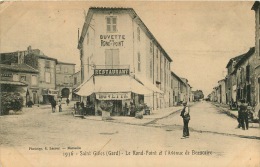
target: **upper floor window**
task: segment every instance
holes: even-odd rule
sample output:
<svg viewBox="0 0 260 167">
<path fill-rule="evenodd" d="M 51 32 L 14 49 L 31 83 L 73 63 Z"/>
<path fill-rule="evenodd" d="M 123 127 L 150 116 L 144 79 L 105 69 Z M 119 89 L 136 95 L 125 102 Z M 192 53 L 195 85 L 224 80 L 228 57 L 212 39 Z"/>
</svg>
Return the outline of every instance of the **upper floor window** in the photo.
<svg viewBox="0 0 260 167">
<path fill-rule="evenodd" d="M 19 75 L 17 74 L 13 74 L 13 81 L 19 81 Z"/>
<path fill-rule="evenodd" d="M 50 61 L 46 61 L 45 63 L 45 67 L 48 68 L 50 68 Z"/>
<path fill-rule="evenodd" d="M 37 76 L 36 75 L 32 75 L 31 80 L 31 84 L 33 85 L 37 85 Z"/>
<path fill-rule="evenodd" d="M 49 72 L 45 72 L 45 81 L 46 83 L 50 83 L 51 81 L 51 73 Z"/>
<path fill-rule="evenodd" d="M 138 54 L 138 70 L 140 73 L 141 69 L 141 56 L 139 52 Z"/>
<path fill-rule="evenodd" d="M 58 65 L 56 67 L 56 72 L 60 72 L 61 71 L 61 67 L 62 66 Z"/>
<path fill-rule="evenodd" d="M 78 84 L 77 83 L 77 77 L 74 77 L 74 85 Z"/>
<path fill-rule="evenodd" d="M 69 78 L 70 77 L 66 76 L 64 78 L 64 83 L 69 83 Z"/>
<path fill-rule="evenodd" d="M 150 53 L 153 54 L 153 43 L 154 42 L 150 41 Z"/>
<path fill-rule="evenodd" d="M 107 28 L 107 32 L 116 32 L 117 30 L 117 17 L 113 16 L 110 16 L 106 17 Z"/>
<path fill-rule="evenodd" d="M 139 42 L 140 40 L 140 29 L 141 28 L 137 27 L 137 36 Z"/>
<path fill-rule="evenodd" d="M 250 80 L 250 65 L 247 65 L 246 68 L 246 81 L 249 82 Z"/>
<path fill-rule="evenodd" d="M 66 66 L 64 69 L 65 74 L 66 73 L 68 73 L 68 68 Z"/>
<path fill-rule="evenodd" d="M 153 74 L 153 62 L 151 58 L 150 60 L 150 78 L 152 78 Z"/>
<path fill-rule="evenodd" d="M 20 81 L 22 82 L 26 81 L 26 76 L 25 75 L 20 77 Z"/>
</svg>

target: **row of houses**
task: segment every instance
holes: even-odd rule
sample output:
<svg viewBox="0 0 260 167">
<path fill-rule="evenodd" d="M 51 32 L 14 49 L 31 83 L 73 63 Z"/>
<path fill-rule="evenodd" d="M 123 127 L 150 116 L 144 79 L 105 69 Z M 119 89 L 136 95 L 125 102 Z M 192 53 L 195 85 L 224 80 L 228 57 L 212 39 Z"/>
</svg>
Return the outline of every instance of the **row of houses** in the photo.
<svg viewBox="0 0 260 167">
<path fill-rule="evenodd" d="M 129 106 L 132 102 L 136 105 L 144 103 L 153 109 L 164 108 L 179 104 L 184 101 L 188 102 L 193 99 L 191 91 L 192 87 L 189 84 L 187 79 L 178 77 L 170 68 L 172 62 L 171 58 L 134 10 L 131 8 L 113 8 L 91 7 L 85 17 L 85 21 L 79 38 L 78 47 L 80 53 L 81 67 L 81 75 L 82 83 L 76 92 L 83 97 L 83 100 L 96 105 L 96 112 L 101 101 L 108 100 L 113 102 L 115 114 L 120 114 L 125 104 Z"/>
<path fill-rule="evenodd" d="M 251 48 L 245 53 L 237 56 L 230 59 L 226 66 L 227 70 L 227 76 L 223 79 L 218 82 L 218 86 L 215 87 L 210 95 L 210 100 L 216 102 L 230 105 L 230 107 L 237 107 L 238 102 L 242 99 L 245 99 L 248 104 L 254 107 L 256 112 L 258 112 L 260 108 L 260 49 L 260 34 L 259 27 L 260 29 L 259 5 L 258 1 L 254 3 L 252 8 L 255 12 L 255 46 Z"/>
<path fill-rule="evenodd" d="M 24 103 L 31 101 L 35 104 L 45 104 L 49 103 L 53 99 L 61 98 L 73 100 L 79 99 L 77 95 L 73 94 L 73 90 L 79 85 L 81 80 L 79 72 L 75 74 L 75 64 L 71 63 L 67 63 L 59 61 L 57 59 L 46 56 L 41 50 L 37 49 L 32 49 L 30 45 L 26 50 L 22 51 L 18 51 L 0 54 L 0 67 L 1 73 L 0 80 L 1 92 L 11 91 L 15 92 L 20 92 L 24 99 Z"/>
</svg>

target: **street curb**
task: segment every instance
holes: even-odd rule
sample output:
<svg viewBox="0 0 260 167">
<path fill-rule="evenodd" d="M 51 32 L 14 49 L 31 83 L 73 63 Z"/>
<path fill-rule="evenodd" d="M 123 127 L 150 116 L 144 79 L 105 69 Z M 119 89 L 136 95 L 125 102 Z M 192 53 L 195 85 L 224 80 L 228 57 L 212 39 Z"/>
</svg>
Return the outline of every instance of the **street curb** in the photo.
<svg viewBox="0 0 260 167">
<path fill-rule="evenodd" d="M 227 109 L 220 106 L 211 102 L 211 104 L 218 108 L 220 108 L 222 112 L 223 112 L 229 116 L 235 119 L 239 118 L 237 117 L 238 116 L 232 113 Z"/>
</svg>

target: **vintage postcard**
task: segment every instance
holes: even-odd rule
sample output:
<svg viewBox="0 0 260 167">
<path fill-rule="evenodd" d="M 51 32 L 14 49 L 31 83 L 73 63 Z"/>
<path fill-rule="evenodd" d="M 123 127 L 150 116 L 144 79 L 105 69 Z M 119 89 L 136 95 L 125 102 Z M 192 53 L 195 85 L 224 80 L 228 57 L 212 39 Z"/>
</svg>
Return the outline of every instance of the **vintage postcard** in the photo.
<svg viewBox="0 0 260 167">
<path fill-rule="evenodd" d="M 0 167 L 83 167 L 87 166 L 100 167 L 108 166 L 145 167 L 170 167 L 174 166 L 189 167 L 260 167 L 260 161 L 260 45 L 260 1 L 87 1 L 0 1 L 0 86 L 1 90 L 0 105 Z"/>
</svg>

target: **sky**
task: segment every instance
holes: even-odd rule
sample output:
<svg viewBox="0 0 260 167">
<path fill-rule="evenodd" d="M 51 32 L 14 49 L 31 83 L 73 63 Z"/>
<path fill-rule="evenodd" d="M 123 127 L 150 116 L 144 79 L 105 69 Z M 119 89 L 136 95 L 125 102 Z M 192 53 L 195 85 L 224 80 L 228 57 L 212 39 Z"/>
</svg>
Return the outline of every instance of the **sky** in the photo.
<svg viewBox="0 0 260 167">
<path fill-rule="evenodd" d="M 187 78 L 194 90 L 201 89 L 206 96 L 212 91 L 213 87 L 217 86 L 217 81 L 223 79 L 226 73 L 225 67 L 231 58 L 242 54 L 248 51 L 255 43 L 255 17 L 254 12 L 251 8 L 254 2 L 250 1 L 236 2 L 238 1 L 226 2 L 222 1 L 216 2 L 198 1 L 192 2 L 182 1 L 126 1 L 122 2 L 118 1 L 99 1 L 101 2 L 80 1 L 31 2 L 5 2 L 0 4 L 0 53 L 22 50 L 26 50 L 29 45 L 34 49 L 39 49 L 47 56 L 56 58 L 60 61 L 75 63 L 78 70 L 80 66 L 79 51 L 77 48 L 78 34 L 78 27 L 81 31 L 84 21 L 84 13 L 87 12 L 89 7 L 132 7 L 168 54 L 172 59 L 171 70 L 181 77 Z"/>
</svg>

